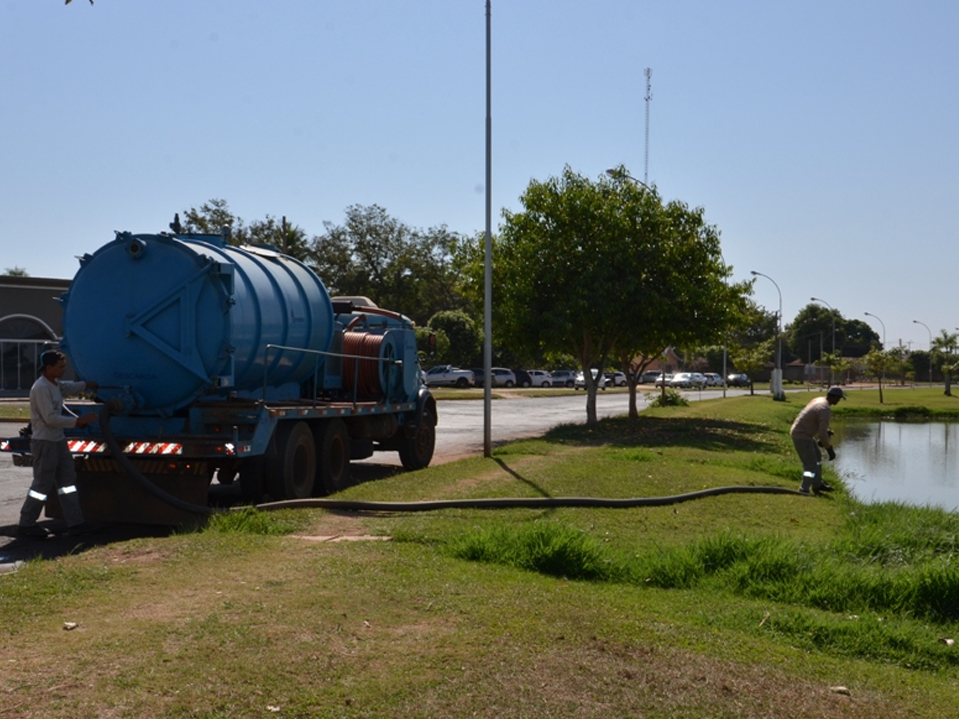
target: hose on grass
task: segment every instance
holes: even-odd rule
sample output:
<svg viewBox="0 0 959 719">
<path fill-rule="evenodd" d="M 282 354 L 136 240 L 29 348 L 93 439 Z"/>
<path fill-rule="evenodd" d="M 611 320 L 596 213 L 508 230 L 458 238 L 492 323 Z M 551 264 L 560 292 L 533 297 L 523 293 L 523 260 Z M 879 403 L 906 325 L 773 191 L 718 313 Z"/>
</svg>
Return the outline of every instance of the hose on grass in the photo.
<svg viewBox="0 0 959 719">
<path fill-rule="evenodd" d="M 264 511 L 297 508 L 320 508 L 352 511 L 419 512 L 447 509 L 558 508 L 580 507 L 603 508 L 622 508 L 666 506 L 708 497 L 730 494 L 781 494 L 805 496 L 795 490 L 769 486 L 723 486 L 676 495 L 656 497 L 635 498 L 551 497 L 517 498 L 487 498 L 392 502 L 312 498 L 280 501 L 257 504 L 254 508 Z"/>
</svg>

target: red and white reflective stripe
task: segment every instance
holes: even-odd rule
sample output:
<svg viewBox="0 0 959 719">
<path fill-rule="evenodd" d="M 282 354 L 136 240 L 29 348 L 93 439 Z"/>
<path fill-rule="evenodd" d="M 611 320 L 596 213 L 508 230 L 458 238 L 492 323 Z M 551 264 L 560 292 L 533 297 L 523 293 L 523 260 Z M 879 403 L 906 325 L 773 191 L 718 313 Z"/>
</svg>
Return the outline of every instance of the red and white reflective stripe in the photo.
<svg viewBox="0 0 959 719">
<path fill-rule="evenodd" d="M 136 442 L 127 445 L 122 452 L 126 454 L 136 454 L 140 455 L 147 454 L 172 455 L 182 454 L 182 445 L 178 443 Z M 80 454 L 101 453 L 108 451 L 106 443 L 87 440 L 69 440 L 68 444 L 71 452 Z"/>
<path fill-rule="evenodd" d="M 5 440 L 1 442 L 0 443 L 0 450 L 5 451 L 9 449 L 9 441 Z"/>
<path fill-rule="evenodd" d="M 106 450 L 106 446 L 105 443 L 86 440 L 71 440 L 67 442 L 71 452 L 78 453 L 85 453 L 102 452 Z"/>
<path fill-rule="evenodd" d="M 133 443 L 127 446 L 124 451 L 125 453 L 140 454 L 156 454 L 167 455 L 180 454 L 182 451 L 182 445 L 178 443 L 160 443 L 142 442 L 140 443 Z"/>
</svg>

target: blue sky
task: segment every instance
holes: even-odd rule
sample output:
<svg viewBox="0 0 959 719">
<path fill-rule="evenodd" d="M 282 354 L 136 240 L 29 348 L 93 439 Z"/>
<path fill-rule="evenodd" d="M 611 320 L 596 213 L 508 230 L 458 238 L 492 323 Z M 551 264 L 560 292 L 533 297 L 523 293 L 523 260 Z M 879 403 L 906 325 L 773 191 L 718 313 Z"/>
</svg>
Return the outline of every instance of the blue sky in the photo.
<svg viewBox="0 0 959 719">
<path fill-rule="evenodd" d="M 724 256 L 741 280 L 753 269 L 771 276 L 781 290 L 786 323 L 816 295 L 846 315 L 885 326 L 887 343 L 928 348 L 927 324 L 933 333 L 958 327 L 959 219 L 953 206 L 959 189 L 959 42 L 959 3 L 813 0 L 800 3 L 612 0 L 493 0 L 493 226 L 504 208 L 519 209 L 518 198 L 530 181 L 560 174 L 566 164 L 593 179 L 621 162 L 638 178 L 644 177 L 645 67 L 652 67 L 648 177 L 665 197 L 701 207 L 722 233 Z M 72 277 L 77 256 L 112 240 L 114 229 L 147 232 L 165 230 L 174 212 L 220 197 L 244 220 L 285 215 L 312 235 L 322 233 L 324 221 L 342 222 L 347 205 L 375 203 L 414 228 L 441 225 L 471 235 L 485 224 L 485 0 L 282 0 L 276 4 L 243 0 L 73 0 L 1 0 L 0 22 L 0 268 L 23 267 L 33 276 Z M 754 298 L 774 312 L 780 303 L 774 283 L 759 277 Z"/>
</svg>

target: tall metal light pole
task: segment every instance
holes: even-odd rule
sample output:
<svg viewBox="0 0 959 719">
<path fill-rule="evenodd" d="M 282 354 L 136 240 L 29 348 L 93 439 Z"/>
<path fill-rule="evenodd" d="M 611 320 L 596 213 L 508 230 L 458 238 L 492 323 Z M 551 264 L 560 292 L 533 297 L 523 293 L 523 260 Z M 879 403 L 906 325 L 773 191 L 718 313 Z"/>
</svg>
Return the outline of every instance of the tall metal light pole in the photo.
<svg viewBox="0 0 959 719">
<path fill-rule="evenodd" d="M 492 295 L 492 285 L 491 194 L 491 130 L 492 126 L 491 113 L 491 0 L 486 0 L 486 169 L 485 182 L 486 186 L 485 209 L 485 245 L 484 318 L 485 329 L 484 352 L 484 457 L 491 458 L 491 373 L 492 351 L 491 347 L 492 323 L 491 301 Z"/>
<path fill-rule="evenodd" d="M 886 338 L 886 332 L 884 322 L 877 316 L 869 312 L 865 312 L 864 315 L 873 317 L 879 321 L 882 327 L 883 333 L 882 349 L 885 350 Z"/>
<path fill-rule="evenodd" d="M 886 332 L 884 322 L 877 316 L 869 312 L 865 312 L 864 315 L 873 317 L 879 321 L 882 327 L 883 331 L 882 349 L 885 350 L 886 338 Z M 885 373 L 884 368 L 882 374 L 882 379 L 885 380 Z M 883 366 L 886 364 L 883 362 Z"/>
<path fill-rule="evenodd" d="M 834 357 L 835 356 L 836 350 L 836 345 L 835 341 L 836 337 L 835 332 L 835 309 L 821 298 L 811 297 L 811 301 L 815 302 L 819 302 L 827 306 L 831 310 L 832 328 L 832 347 L 831 351 Z M 833 377 L 832 368 L 830 365 L 830 385 L 833 381 Z"/>
<path fill-rule="evenodd" d="M 933 369 L 932 366 L 932 334 L 930 328 L 926 324 L 922 322 L 917 320 L 913 320 L 913 323 L 919 324 L 926 328 L 929 335 L 929 379 L 930 387 L 932 384 Z"/>
<path fill-rule="evenodd" d="M 776 369 L 778 382 L 774 381 L 772 391 L 776 399 L 784 399 L 783 391 L 781 386 L 782 378 L 781 353 L 782 295 L 778 284 L 769 276 L 757 271 L 751 271 L 751 275 L 764 277 L 772 282 L 776 288 L 779 296 L 779 309 L 777 317 L 777 334 L 776 338 L 777 342 L 776 365 Z"/>
</svg>

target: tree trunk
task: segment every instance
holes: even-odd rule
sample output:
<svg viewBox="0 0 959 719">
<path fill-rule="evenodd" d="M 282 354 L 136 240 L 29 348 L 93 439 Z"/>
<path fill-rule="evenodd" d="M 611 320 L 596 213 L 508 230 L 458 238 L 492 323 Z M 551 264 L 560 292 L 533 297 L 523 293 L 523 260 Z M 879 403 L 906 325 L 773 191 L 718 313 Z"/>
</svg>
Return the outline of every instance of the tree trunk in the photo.
<svg viewBox="0 0 959 719">
<path fill-rule="evenodd" d="M 587 416 L 587 424 L 593 424 L 598 422 L 596 406 L 596 399 L 597 385 L 592 381 L 591 372 L 588 368 L 584 374 L 585 386 L 587 398 L 586 410 Z"/>
</svg>

